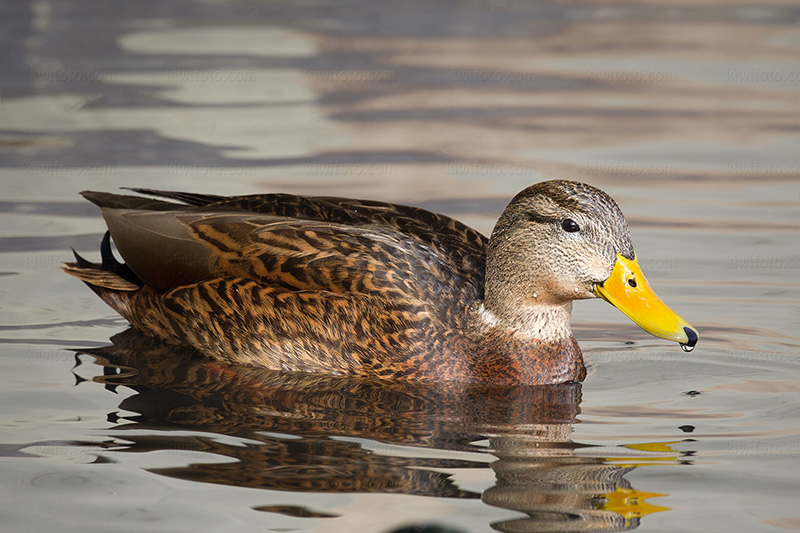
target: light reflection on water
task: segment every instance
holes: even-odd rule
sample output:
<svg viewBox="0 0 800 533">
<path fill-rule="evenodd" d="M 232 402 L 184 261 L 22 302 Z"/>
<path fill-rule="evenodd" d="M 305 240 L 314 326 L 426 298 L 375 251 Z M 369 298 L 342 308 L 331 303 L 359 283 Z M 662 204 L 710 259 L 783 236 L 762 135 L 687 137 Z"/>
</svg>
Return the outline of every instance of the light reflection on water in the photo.
<svg viewBox="0 0 800 533">
<path fill-rule="evenodd" d="M 3 16 L 3 109 L 0 119 L 0 252 L 0 376 L 0 466 L 5 528 L 24 531 L 58 526 L 67 530 L 228 530 L 384 531 L 405 523 L 439 522 L 470 531 L 529 531 L 541 526 L 609 530 L 781 530 L 797 528 L 800 362 L 798 267 L 800 218 L 796 100 L 797 11 L 787 6 L 550 5 L 462 3 L 419 6 L 338 4 L 320 12 L 301 4 L 173 3 L 150 10 L 66 2 L 7 2 Z M 232 194 L 283 192 L 351 196 L 409 203 L 451 214 L 487 234 L 508 199 L 530 183 L 553 178 L 581 179 L 609 191 L 626 213 L 643 269 L 659 294 L 701 331 L 701 342 L 690 355 L 645 334 L 603 302 L 578 302 L 573 323 L 590 369 L 584 386 L 486 391 L 281 375 L 205 365 L 126 334 L 107 340 L 127 326 L 86 289 L 57 270 L 73 247 L 91 258 L 98 246 L 103 221 L 77 191 L 135 186 Z"/>
</svg>

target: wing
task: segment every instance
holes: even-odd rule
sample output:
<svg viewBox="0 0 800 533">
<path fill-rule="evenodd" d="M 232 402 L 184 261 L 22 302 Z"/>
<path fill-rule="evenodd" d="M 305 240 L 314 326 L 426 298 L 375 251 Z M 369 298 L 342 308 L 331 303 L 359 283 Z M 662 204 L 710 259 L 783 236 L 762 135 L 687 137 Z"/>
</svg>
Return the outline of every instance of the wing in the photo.
<svg viewBox="0 0 800 533">
<path fill-rule="evenodd" d="M 481 297 L 483 285 L 482 273 L 472 272 L 468 275 L 438 250 L 385 226 L 354 226 L 314 220 L 306 220 L 234 210 L 204 207 L 155 211 L 104 206 L 102 212 L 117 248 L 128 266 L 146 285 L 163 291 L 214 278 L 245 278 L 271 286 L 294 290 L 321 290 L 337 293 L 381 294 L 388 298 L 434 301 L 441 299 L 468 304 Z"/>
<path fill-rule="evenodd" d="M 463 282 L 471 285 L 479 298 L 483 298 L 483 283 L 485 271 L 485 250 L 488 242 L 485 236 L 466 225 L 452 218 L 415 207 L 381 202 L 331 197 L 307 197 L 284 194 L 267 194 L 232 197 L 145 189 L 131 189 L 137 192 L 154 196 L 178 200 L 198 208 L 229 210 L 234 209 L 281 217 L 331 223 L 347 227 L 363 227 L 377 229 L 428 248 L 461 277 Z"/>
</svg>

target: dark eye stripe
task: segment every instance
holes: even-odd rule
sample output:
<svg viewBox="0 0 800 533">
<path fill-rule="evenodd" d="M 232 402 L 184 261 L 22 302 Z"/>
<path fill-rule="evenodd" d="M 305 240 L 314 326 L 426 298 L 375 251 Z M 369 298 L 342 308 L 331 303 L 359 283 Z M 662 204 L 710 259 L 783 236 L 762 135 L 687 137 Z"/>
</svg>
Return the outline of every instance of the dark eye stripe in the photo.
<svg viewBox="0 0 800 533">
<path fill-rule="evenodd" d="M 526 214 L 528 219 L 529 220 L 536 223 L 548 224 L 553 223 L 558 221 L 558 219 L 554 217 L 544 216 L 534 212 L 530 212 Z"/>
</svg>

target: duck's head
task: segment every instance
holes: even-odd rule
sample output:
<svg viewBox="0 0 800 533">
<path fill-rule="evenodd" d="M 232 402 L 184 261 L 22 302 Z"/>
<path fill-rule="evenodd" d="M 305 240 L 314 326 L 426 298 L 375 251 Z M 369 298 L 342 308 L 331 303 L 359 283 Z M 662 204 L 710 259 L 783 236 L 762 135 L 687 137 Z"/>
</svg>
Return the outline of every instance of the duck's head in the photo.
<svg viewBox="0 0 800 533">
<path fill-rule="evenodd" d="M 509 204 L 496 225 L 489 242 L 487 253 L 485 309 L 492 313 L 492 319 L 519 329 L 542 330 L 533 324 L 547 310 L 565 309 L 568 317 L 571 300 L 601 297 L 616 307 L 646 331 L 658 337 L 678 342 L 690 350 L 698 340 L 697 331 L 662 302 L 651 289 L 639 267 L 625 219 L 616 202 L 608 195 L 595 187 L 577 182 L 555 180 L 536 184 L 519 193 Z"/>
</svg>

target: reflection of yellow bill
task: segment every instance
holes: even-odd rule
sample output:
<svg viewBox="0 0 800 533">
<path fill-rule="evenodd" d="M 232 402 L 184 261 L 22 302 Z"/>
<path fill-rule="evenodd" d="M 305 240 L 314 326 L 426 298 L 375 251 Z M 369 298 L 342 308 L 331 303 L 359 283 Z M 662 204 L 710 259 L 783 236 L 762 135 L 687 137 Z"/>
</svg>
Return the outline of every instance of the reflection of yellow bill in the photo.
<svg viewBox="0 0 800 533">
<path fill-rule="evenodd" d="M 648 498 L 667 496 L 665 494 L 641 492 L 633 489 L 618 488 L 612 493 L 599 494 L 599 496 L 605 500 L 598 508 L 620 514 L 624 519 L 638 518 L 652 513 L 671 510 L 670 508 L 653 505 L 644 500 Z"/>
<path fill-rule="evenodd" d="M 697 343 L 698 337 L 697 330 L 663 303 L 654 292 L 643 275 L 636 259 L 630 260 L 618 254 L 616 263 L 610 277 L 603 283 L 595 286 L 594 293 L 612 304 L 648 333 L 661 338 L 678 342 L 690 349 Z"/>
</svg>

